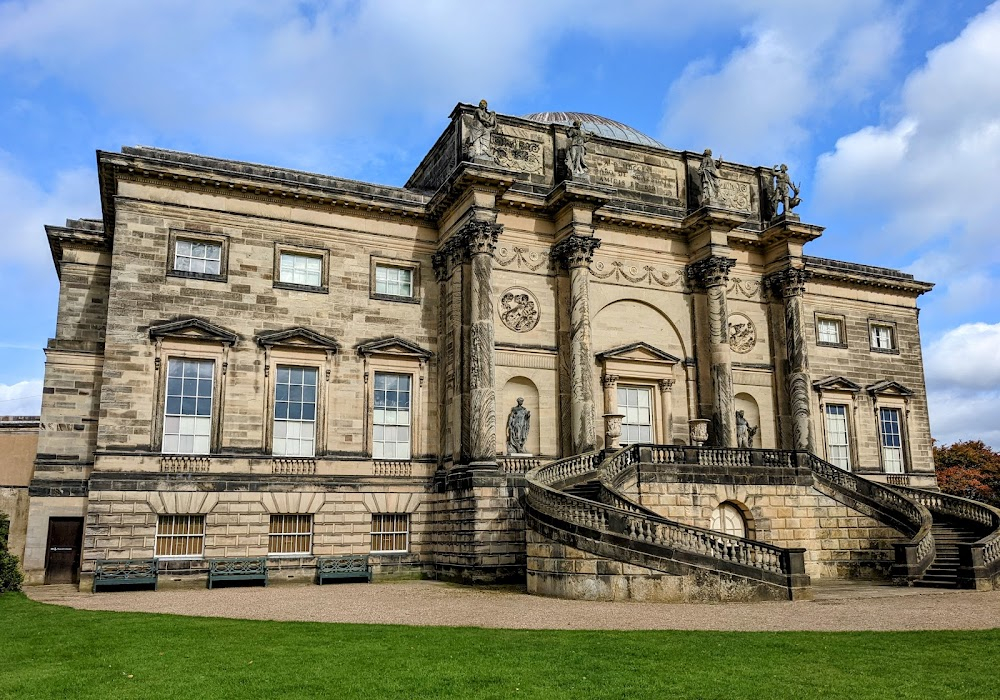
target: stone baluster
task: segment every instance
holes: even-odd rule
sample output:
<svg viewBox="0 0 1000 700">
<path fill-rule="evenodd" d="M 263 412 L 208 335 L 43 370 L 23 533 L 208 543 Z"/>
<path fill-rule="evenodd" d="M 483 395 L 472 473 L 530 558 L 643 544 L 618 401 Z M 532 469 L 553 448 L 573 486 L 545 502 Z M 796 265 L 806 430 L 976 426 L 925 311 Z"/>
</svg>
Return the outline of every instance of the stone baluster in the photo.
<svg viewBox="0 0 1000 700">
<path fill-rule="evenodd" d="M 593 380 L 593 369 L 594 359 L 592 350 L 591 325 L 589 302 L 589 267 L 594 251 L 602 244 L 599 239 L 574 233 L 567 236 L 553 247 L 552 253 L 570 273 L 570 363 L 571 403 L 570 412 L 573 449 L 577 453 L 588 452 L 595 449 L 596 439 Z"/>
<path fill-rule="evenodd" d="M 469 448 L 470 466 L 488 466 L 496 463 L 495 370 L 494 335 L 494 308 L 492 283 L 493 255 L 502 225 L 491 222 L 473 220 L 464 225 L 457 235 L 461 236 L 460 242 L 470 260 L 471 274 L 469 293 L 470 362 L 469 373 L 470 407 L 470 431 Z"/>
<path fill-rule="evenodd" d="M 689 278 L 706 291 L 708 308 L 710 371 L 712 383 L 712 420 L 715 433 L 714 444 L 724 447 L 736 447 L 735 407 L 731 367 L 731 352 L 728 336 L 728 317 L 726 288 L 729 272 L 735 263 L 735 259 L 717 255 L 712 255 L 688 266 Z"/>
<path fill-rule="evenodd" d="M 675 381 L 674 379 L 661 379 L 658 384 L 660 392 L 661 411 L 663 428 L 663 433 L 660 442 L 664 444 L 673 444 L 673 397 L 672 392 Z"/>
<path fill-rule="evenodd" d="M 788 393 L 791 412 L 792 448 L 814 452 L 814 439 L 812 429 L 809 372 L 804 323 L 803 300 L 806 282 L 812 273 L 800 268 L 790 267 L 767 276 L 766 280 L 769 286 L 782 297 L 784 306 Z"/>
</svg>

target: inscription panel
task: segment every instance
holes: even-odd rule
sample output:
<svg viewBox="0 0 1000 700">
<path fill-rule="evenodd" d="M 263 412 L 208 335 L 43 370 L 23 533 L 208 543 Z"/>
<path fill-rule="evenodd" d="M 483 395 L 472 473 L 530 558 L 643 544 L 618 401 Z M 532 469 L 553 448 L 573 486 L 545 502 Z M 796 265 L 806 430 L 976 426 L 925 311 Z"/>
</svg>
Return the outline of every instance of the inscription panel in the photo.
<svg viewBox="0 0 1000 700">
<path fill-rule="evenodd" d="M 588 154 L 587 162 L 592 182 L 617 188 L 624 194 L 631 193 L 651 195 L 672 199 L 679 199 L 678 173 L 676 169 L 610 157 L 599 154 Z"/>
</svg>

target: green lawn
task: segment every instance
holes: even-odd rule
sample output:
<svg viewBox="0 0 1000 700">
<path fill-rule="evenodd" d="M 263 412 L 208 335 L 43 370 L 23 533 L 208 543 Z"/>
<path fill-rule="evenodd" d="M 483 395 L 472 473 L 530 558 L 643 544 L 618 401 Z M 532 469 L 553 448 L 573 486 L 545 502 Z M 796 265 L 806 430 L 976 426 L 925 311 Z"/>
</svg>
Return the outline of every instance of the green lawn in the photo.
<svg viewBox="0 0 1000 700">
<path fill-rule="evenodd" d="M 416 698 L 439 697 L 484 698 L 793 698 L 996 698 L 1000 692 L 1000 630 L 974 632 L 850 633 L 593 632 L 492 630 L 473 628 L 427 628 L 211 619 L 149 614 L 91 612 L 34 603 L 18 593 L 0 596 L 0 698 L 340 698 Z"/>
</svg>

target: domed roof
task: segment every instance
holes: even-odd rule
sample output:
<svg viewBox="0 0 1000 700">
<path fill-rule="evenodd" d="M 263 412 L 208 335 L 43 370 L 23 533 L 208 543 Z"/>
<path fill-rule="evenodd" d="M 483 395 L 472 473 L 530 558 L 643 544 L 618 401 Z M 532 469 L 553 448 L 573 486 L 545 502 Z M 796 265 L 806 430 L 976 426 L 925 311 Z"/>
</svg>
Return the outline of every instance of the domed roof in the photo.
<svg viewBox="0 0 1000 700">
<path fill-rule="evenodd" d="M 576 120 L 580 120 L 583 129 L 603 137 L 659 148 L 666 148 L 663 144 L 640 132 L 624 124 L 598 115 L 572 112 L 543 112 L 524 115 L 522 118 L 542 123 L 553 123 L 571 125 Z"/>
</svg>

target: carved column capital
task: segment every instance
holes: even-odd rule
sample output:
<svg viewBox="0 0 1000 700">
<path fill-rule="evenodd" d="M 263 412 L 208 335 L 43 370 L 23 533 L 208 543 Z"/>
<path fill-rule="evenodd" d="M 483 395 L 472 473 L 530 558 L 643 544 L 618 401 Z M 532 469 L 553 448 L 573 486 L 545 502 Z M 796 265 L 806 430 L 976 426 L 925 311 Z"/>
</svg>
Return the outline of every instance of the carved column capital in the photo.
<svg viewBox="0 0 1000 700">
<path fill-rule="evenodd" d="M 503 229 L 503 225 L 491 222 L 473 220 L 468 222 L 457 232 L 456 237 L 460 237 L 460 244 L 469 256 L 484 254 L 492 256 L 496 247 L 499 235 Z"/>
<path fill-rule="evenodd" d="M 435 277 L 438 282 L 442 282 L 447 278 L 450 271 L 448 261 L 448 255 L 444 252 L 440 252 L 432 254 L 432 264 Z"/>
<path fill-rule="evenodd" d="M 619 375 L 607 374 L 602 377 L 602 383 L 605 388 L 610 388 L 616 386 L 619 379 Z"/>
<path fill-rule="evenodd" d="M 593 258 L 593 253 L 601 244 L 601 240 L 590 236 L 583 236 L 576 234 L 571 234 L 552 247 L 551 256 L 557 260 L 567 269 L 583 268 L 588 267 Z"/>
<path fill-rule="evenodd" d="M 661 379 L 658 383 L 660 391 L 663 393 L 671 392 L 673 388 L 675 383 L 675 379 Z"/>
<path fill-rule="evenodd" d="M 733 258 L 716 255 L 710 256 L 691 264 L 687 268 L 688 279 L 698 286 L 705 288 L 724 286 L 728 281 L 730 271 L 737 261 Z"/>
<path fill-rule="evenodd" d="M 812 276 L 812 272 L 801 268 L 790 267 L 768 275 L 765 279 L 765 284 L 773 290 L 775 294 L 779 294 L 785 298 L 800 296 L 804 295 L 806 281 Z"/>
</svg>

